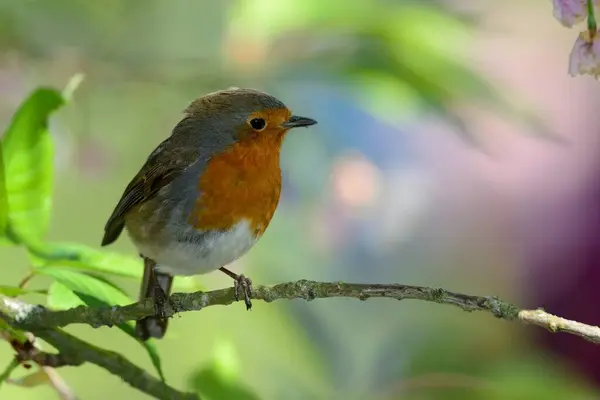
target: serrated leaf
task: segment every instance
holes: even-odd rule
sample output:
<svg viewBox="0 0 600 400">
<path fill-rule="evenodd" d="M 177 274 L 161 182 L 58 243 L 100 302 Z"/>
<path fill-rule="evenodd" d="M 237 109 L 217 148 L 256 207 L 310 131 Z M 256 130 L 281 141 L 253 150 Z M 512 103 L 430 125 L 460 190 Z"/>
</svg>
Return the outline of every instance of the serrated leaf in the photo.
<svg viewBox="0 0 600 400">
<path fill-rule="evenodd" d="M 35 269 L 35 272 L 49 276 L 53 278 L 69 290 L 88 306 L 93 307 L 110 307 L 114 305 L 121 305 L 131 304 L 132 302 L 116 285 L 106 282 L 105 278 L 99 279 L 96 277 L 79 272 L 57 267 L 42 267 Z M 161 361 L 154 343 L 150 341 L 142 342 L 137 339 L 133 322 L 130 321 L 116 326 L 133 338 L 144 347 L 148 354 L 161 379 L 165 380 L 161 365 Z M 63 292 L 62 301 L 66 299 Z"/>
<path fill-rule="evenodd" d="M 34 241 L 40 239 L 45 233 L 49 223 L 51 207 L 51 199 L 53 183 L 53 144 L 48 129 L 48 122 L 50 115 L 64 104 L 64 100 L 60 92 L 49 88 L 41 88 L 34 91 L 22 104 L 15 114 L 2 140 L 5 171 L 6 190 L 9 210 L 8 223 L 12 231 L 19 237 Z"/>
</svg>

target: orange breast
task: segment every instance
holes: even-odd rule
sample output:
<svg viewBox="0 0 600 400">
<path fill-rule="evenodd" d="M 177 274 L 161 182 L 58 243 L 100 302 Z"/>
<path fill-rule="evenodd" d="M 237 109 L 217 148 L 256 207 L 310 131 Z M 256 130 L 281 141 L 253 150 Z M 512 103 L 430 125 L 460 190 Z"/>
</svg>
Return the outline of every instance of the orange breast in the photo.
<svg viewBox="0 0 600 400">
<path fill-rule="evenodd" d="M 190 220 L 195 228 L 203 230 L 227 230 L 237 223 L 242 219 L 247 219 L 256 235 L 261 236 L 266 229 L 273 215 L 278 204 L 281 190 L 281 172 L 279 164 L 281 137 L 276 135 L 266 135 L 257 137 L 250 137 L 242 139 L 225 152 L 215 156 L 209 161 L 198 183 L 201 195 L 197 201 Z"/>
</svg>

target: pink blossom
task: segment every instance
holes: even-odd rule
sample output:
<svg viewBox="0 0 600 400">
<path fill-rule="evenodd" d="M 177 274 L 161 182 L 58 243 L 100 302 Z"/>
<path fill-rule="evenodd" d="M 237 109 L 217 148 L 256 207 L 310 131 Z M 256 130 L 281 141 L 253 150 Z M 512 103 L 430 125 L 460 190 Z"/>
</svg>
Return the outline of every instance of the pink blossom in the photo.
<svg viewBox="0 0 600 400">
<path fill-rule="evenodd" d="M 569 73 L 571 76 L 575 76 L 579 74 L 585 74 L 592 75 L 597 78 L 600 76 L 600 32 L 596 31 L 593 35 L 588 31 L 580 33 L 574 45 L 570 55 L 569 68 Z"/>
<path fill-rule="evenodd" d="M 563 25 L 569 28 L 576 24 L 582 22 L 586 18 L 587 14 L 586 0 L 553 0 L 553 7 L 554 5 L 553 13 L 554 17 Z"/>
</svg>

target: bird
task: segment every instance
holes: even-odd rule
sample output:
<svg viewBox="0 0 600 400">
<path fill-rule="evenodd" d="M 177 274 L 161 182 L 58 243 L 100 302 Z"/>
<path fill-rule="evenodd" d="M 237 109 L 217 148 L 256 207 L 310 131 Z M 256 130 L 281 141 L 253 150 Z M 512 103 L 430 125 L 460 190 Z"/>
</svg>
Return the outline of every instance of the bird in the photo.
<svg viewBox="0 0 600 400">
<path fill-rule="evenodd" d="M 105 225 L 101 245 L 106 246 L 116 241 L 125 228 L 144 263 L 144 269 L 139 300 L 154 299 L 154 314 L 136 321 L 136 334 L 141 341 L 164 337 L 168 323 L 165 312 L 174 276 L 194 276 L 219 270 L 233 278 L 235 298 L 239 301 L 239 292 L 243 291 L 246 308 L 251 309 L 252 281 L 244 275 L 231 272 L 226 266 L 247 253 L 264 234 L 277 208 L 281 194 L 282 176 L 280 165 L 280 150 L 286 134 L 292 129 L 311 126 L 317 123 L 314 119 L 294 115 L 286 105 L 271 95 L 257 90 L 232 87 L 207 94 L 190 103 L 168 137 L 152 151 L 139 171 L 128 184 Z"/>
</svg>

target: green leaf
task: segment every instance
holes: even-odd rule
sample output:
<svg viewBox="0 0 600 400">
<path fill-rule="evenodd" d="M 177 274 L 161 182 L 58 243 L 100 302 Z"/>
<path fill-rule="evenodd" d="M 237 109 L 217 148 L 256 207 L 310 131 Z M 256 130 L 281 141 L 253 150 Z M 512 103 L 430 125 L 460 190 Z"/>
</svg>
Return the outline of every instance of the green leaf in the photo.
<svg viewBox="0 0 600 400">
<path fill-rule="evenodd" d="M 193 276 L 175 276 L 173 282 L 173 291 L 207 291 L 206 287 L 199 282 L 197 277 Z"/>
<path fill-rule="evenodd" d="M 240 383 L 230 381 L 224 378 L 220 375 L 216 366 L 211 365 L 201 369 L 192 375 L 190 383 L 194 390 L 202 395 L 202 399 L 215 400 L 259 400 L 260 398 L 253 392 Z"/>
<path fill-rule="evenodd" d="M 0 375 L 0 385 L 9 378 L 11 374 L 20 364 L 17 360 L 16 358 L 13 358 L 2 373 Z"/>
<path fill-rule="evenodd" d="M 213 357 L 213 361 L 193 374 L 190 380 L 190 385 L 205 398 L 216 400 L 258 400 L 259 398 L 256 394 L 239 382 L 240 371 L 239 360 L 233 344 L 228 341 L 221 341 L 215 345 L 215 353 Z"/>
<path fill-rule="evenodd" d="M 101 251 L 85 245 L 73 243 L 51 243 L 44 246 L 41 252 L 46 254 L 34 254 L 39 258 L 44 259 L 47 265 L 62 266 L 67 266 L 84 270 L 100 272 L 120 276 L 132 278 L 141 278 L 143 273 L 143 265 L 142 260 L 138 257 L 133 257 L 117 253 Z"/>
<path fill-rule="evenodd" d="M 85 303 L 71 290 L 68 287 L 57 281 L 54 281 L 50 286 L 48 292 L 47 300 L 47 305 L 50 309 L 59 310 L 63 310 L 76 307 L 80 305 L 85 305 Z"/>
<path fill-rule="evenodd" d="M 53 267 L 38 267 L 34 269 L 35 273 L 49 276 L 76 293 L 80 293 L 98 298 L 110 306 L 117 305 L 122 306 L 132 303 L 131 299 L 115 285 L 109 284 L 102 280 L 84 273 L 63 268 Z"/>
<path fill-rule="evenodd" d="M 6 186 L 5 173 L 3 150 L 2 142 L 0 142 L 0 235 L 5 235 L 8 222 L 8 202 Z"/>
<path fill-rule="evenodd" d="M 131 304 L 132 302 L 116 285 L 107 282 L 104 278 L 100 279 L 90 275 L 68 269 L 53 267 L 40 267 L 35 269 L 35 272 L 49 276 L 53 278 L 65 288 L 55 287 L 54 292 L 58 291 L 58 297 L 53 299 L 54 305 L 59 307 L 64 306 L 70 307 L 74 304 L 73 298 L 65 294 L 64 289 L 70 290 L 82 301 L 87 305 L 91 307 L 110 307 L 114 305 L 121 305 Z M 133 322 L 129 321 L 116 326 L 133 338 L 144 347 L 148 354 L 161 379 L 165 380 L 161 365 L 161 361 L 154 343 L 150 341 L 142 342 L 137 339 Z"/>
<path fill-rule="evenodd" d="M 239 378 L 241 369 L 239 357 L 233 343 L 228 340 L 219 340 L 214 346 L 214 353 L 213 357 L 214 361 L 214 368 L 223 379 L 231 381 L 235 381 Z"/>
<path fill-rule="evenodd" d="M 36 372 L 15 379 L 11 379 L 10 384 L 18 386 L 24 388 L 33 388 L 42 385 L 52 384 L 50 377 L 45 369 L 39 368 Z"/>
<path fill-rule="evenodd" d="M 156 370 L 160 378 L 164 383 L 166 380 L 162 369 L 162 365 L 160 357 L 154 341 L 150 340 L 144 341 L 139 341 L 135 329 L 135 324 L 132 322 L 129 322 L 118 325 L 118 327 L 141 344 L 144 347 L 150 358 L 152 363 Z"/>
<path fill-rule="evenodd" d="M 4 333 L 4 337 L 8 336 L 9 340 L 15 340 L 20 343 L 24 343 L 28 341 L 28 339 L 24 331 L 18 330 L 14 328 L 10 325 L 4 320 L 0 318 L 0 332 Z"/>
<path fill-rule="evenodd" d="M 110 286 L 111 286 L 125 295 L 129 300 L 129 296 L 127 293 L 124 289 L 107 278 L 98 274 L 91 272 L 85 271 L 81 271 L 81 273 L 101 281 Z"/>
<path fill-rule="evenodd" d="M 0 285 L 0 294 L 2 294 L 9 297 L 17 297 L 22 295 L 35 293 L 38 294 L 46 294 L 47 292 L 43 290 L 29 290 L 17 287 L 10 286 Z"/>
<path fill-rule="evenodd" d="M 46 231 L 50 216 L 53 181 L 53 143 L 48 131 L 48 121 L 51 114 L 65 103 L 60 92 L 47 88 L 39 88 L 28 97 L 15 114 L 3 138 L 3 146 L 6 186 L 9 213 L 8 218 L 9 226 L 16 236 L 31 240 L 40 239 Z"/>
<path fill-rule="evenodd" d="M 150 340 L 145 341 L 139 341 L 135 331 L 135 323 L 129 321 L 117 325 L 117 327 L 133 338 L 145 348 L 150 358 L 152 363 L 163 382 L 165 382 L 165 378 L 162 369 L 161 360 L 154 342 Z M 109 307 L 109 305 L 101 300 L 92 296 L 83 293 L 75 292 L 75 294 L 89 306 L 94 307 Z"/>
<path fill-rule="evenodd" d="M 34 259 L 34 264 L 42 264 L 50 266 L 67 266 L 76 269 L 94 272 L 104 273 L 123 277 L 141 279 L 143 274 L 143 263 L 140 257 L 136 256 L 134 257 L 124 254 L 98 250 L 85 245 L 74 243 L 52 243 L 43 245 L 43 248 L 38 248 L 34 254 L 31 254 Z M 184 290 L 205 290 L 193 277 L 176 277 L 174 281 L 174 289 L 179 291 Z"/>
</svg>

